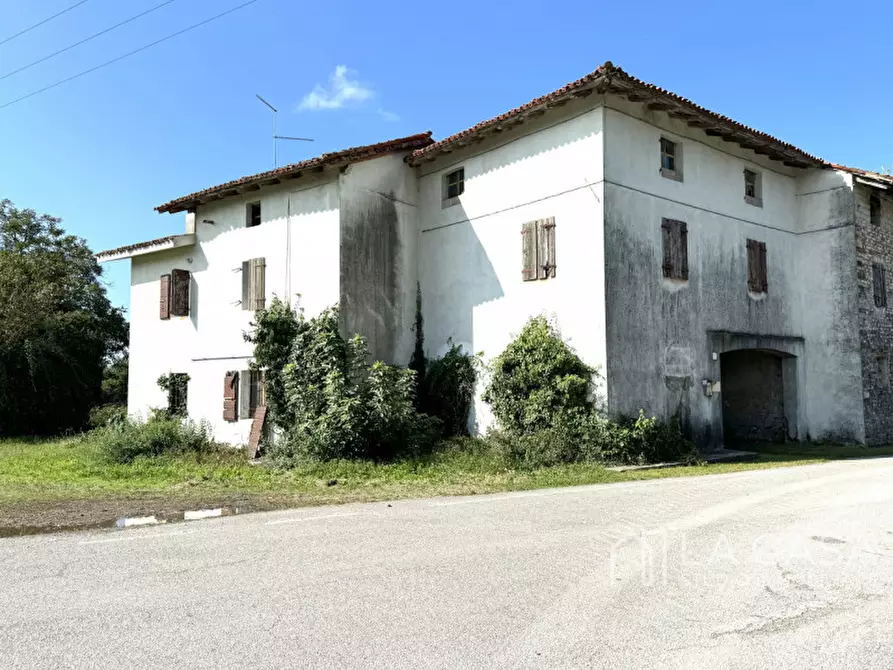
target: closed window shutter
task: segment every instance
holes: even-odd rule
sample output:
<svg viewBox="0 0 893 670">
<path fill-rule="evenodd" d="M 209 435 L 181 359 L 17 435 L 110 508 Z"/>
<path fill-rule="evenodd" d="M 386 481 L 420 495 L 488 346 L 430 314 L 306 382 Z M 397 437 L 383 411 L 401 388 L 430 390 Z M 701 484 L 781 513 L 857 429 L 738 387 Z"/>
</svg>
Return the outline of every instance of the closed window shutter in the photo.
<svg viewBox="0 0 893 670">
<path fill-rule="evenodd" d="M 748 280 L 748 290 L 752 292 L 756 292 L 759 290 L 758 283 L 758 258 L 757 243 L 753 240 L 747 239 L 747 246 Z"/>
<path fill-rule="evenodd" d="M 224 384 L 223 420 L 232 422 L 237 420 L 237 394 L 239 373 L 236 371 L 230 371 L 225 374 Z"/>
<path fill-rule="evenodd" d="M 172 271 L 171 284 L 171 300 L 170 313 L 175 316 L 188 316 L 189 312 L 189 302 L 190 272 L 183 270 L 175 269 Z"/>
<path fill-rule="evenodd" d="M 249 260 L 242 263 L 242 288 L 241 305 L 243 310 L 251 310 L 250 300 L 251 296 L 250 290 L 251 280 L 251 269 Z"/>
<path fill-rule="evenodd" d="M 164 320 L 170 318 L 171 277 L 172 275 L 167 274 L 161 275 L 160 282 L 160 319 Z"/>
<path fill-rule="evenodd" d="M 250 261 L 251 265 L 251 299 L 252 303 L 251 310 L 257 310 L 264 309 L 265 305 L 265 258 L 255 258 Z"/>
<path fill-rule="evenodd" d="M 553 216 L 542 221 L 542 227 L 545 232 L 545 261 L 543 265 L 544 271 L 544 278 L 554 278 L 556 275 L 556 267 L 557 263 L 556 254 L 556 224 Z"/>
<path fill-rule="evenodd" d="M 680 274 L 681 278 L 687 280 L 689 277 L 688 252 L 688 245 L 687 236 L 688 238 L 687 225 L 685 222 L 679 222 L 679 246 Z"/>
<path fill-rule="evenodd" d="M 522 225 L 521 238 L 522 236 L 522 281 L 531 281 L 537 278 L 536 226 L 536 222 L 527 222 Z"/>
<path fill-rule="evenodd" d="M 672 278 L 673 274 L 673 229 L 672 220 L 664 219 L 662 223 L 663 259 L 663 276 L 666 278 Z"/>
<path fill-rule="evenodd" d="M 873 278 L 874 298 L 876 307 L 886 307 L 887 303 L 886 296 L 886 272 L 885 267 L 879 264 L 873 264 Z"/>
<path fill-rule="evenodd" d="M 239 373 L 239 385 L 238 404 L 239 410 L 238 415 L 240 419 L 245 419 L 250 418 L 251 412 L 251 370 L 244 370 Z"/>
<path fill-rule="evenodd" d="M 547 235 L 543 220 L 539 220 L 535 222 L 536 232 L 536 254 L 537 258 L 536 269 L 536 279 L 545 279 L 547 275 L 546 271 L 547 257 Z"/>
<path fill-rule="evenodd" d="M 758 248 L 759 251 L 760 287 L 761 292 L 767 292 L 768 288 L 768 275 L 767 260 L 766 245 L 764 242 L 760 242 Z"/>
</svg>

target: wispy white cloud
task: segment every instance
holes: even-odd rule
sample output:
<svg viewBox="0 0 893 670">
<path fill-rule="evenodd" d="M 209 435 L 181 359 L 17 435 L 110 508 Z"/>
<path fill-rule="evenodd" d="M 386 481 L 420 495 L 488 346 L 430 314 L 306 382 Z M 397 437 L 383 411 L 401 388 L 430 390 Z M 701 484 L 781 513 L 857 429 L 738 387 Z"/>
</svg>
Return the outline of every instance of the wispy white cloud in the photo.
<svg viewBox="0 0 893 670">
<path fill-rule="evenodd" d="M 364 85 L 359 80 L 352 78 L 358 74 L 344 65 L 338 65 L 330 77 L 328 86 L 317 84 L 311 92 L 305 95 L 298 106 L 298 110 L 324 110 L 339 109 L 349 106 L 357 106 L 375 97 L 374 89 Z"/>
<path fill-rule="evenodd" d="M 400 121 L 400 116 L 393 112 L 379 107 L 378 112 L 379 116 L 384 120 L 390 122 L 395 122 Z"/>
</svg>

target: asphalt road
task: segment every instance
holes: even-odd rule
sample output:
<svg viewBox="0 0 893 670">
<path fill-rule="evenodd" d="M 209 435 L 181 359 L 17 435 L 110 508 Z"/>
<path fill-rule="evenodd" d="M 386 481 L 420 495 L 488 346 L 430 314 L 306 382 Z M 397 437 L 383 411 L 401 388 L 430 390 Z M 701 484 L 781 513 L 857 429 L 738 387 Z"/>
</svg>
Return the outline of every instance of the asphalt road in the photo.
<svg viewBox="0 0 893 670">
<path fill-rule="evenodd" d="M 893 668 L 893 459 L 875 459 L 767 471 L 463 498 L 447 498 L 294 510 L 146 528 L 0 539 L 0 668 L 397 668 L 573 668 Z"/>
</svg>

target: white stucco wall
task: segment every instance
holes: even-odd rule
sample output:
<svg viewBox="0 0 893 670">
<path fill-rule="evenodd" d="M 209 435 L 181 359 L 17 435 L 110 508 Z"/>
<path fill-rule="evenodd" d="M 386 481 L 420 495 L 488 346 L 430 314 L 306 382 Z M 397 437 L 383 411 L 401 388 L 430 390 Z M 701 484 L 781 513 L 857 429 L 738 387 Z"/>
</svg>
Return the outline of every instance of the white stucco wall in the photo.
<svg viewBox="0 0 893 670">
<path fill-rule="evenodd" d="M 327 175 L 305 179 L 199 207 L 196 213 L 197 244 L 192 248 L 135 257 L 132 262 L 129 412 L 145 415 L 150 407 L 163 407 L 167 400 L 155 382 L 159 375 L 169 372 L 189 373 L 188 408 L 191 418 L 211 421 L 219 440 L 237 445 L 246 442 L 251 421 L 224 422 L 223 418 L 223 378 L 228 370 L 247 370 L 252 346 L 244 341 L 243 334 L 248 329 L 254 313 L 241 308 L 241 263 L 260 256 L 266 259 L 265 290 L 268 303 L 274 297 L 298 299 L 310 316 L 339 301 L 339 199 L 337 177 Z M 159 320 L 160 276 L 175 267 L 191 271 L 190 317 L 171 317 L 170 321 Z M 261 201 L 262 225 L 246 228 L 246 204 Z"/>
<path fill-rule="evenodd" d="M 701 389 L 702 379 L 720 379 L 720 362 L 711 360 L 723 331 L 752 346 L 761 339 L 798 358 L 796 410 L 790 418 L 790 432 L 798 437 L 859 439 L 858 410 L 851 401 L 859 396 L 846 325 L 846 273 L 848 228 L 838 202 L 816 193 L 840 185 L 831 171 L 798 170 L 687 127 L 684 123 L 612 96 L 607 99 L 605 114 L 605 226 L 607 257 L 607 342 L 609 407 L 617 413 L 634 414 L 640 409 L 659 416 L 682 415 L 702 444 L 715 443 L 722 429 L 721 393 L 708 398 Z M 688 225 L 689 281 L 668 280 L 662 276 L 662 217 L 685 221 Z M 747 293 L 747 238 L 767 243 L 768 294 L 754 295 Z M 683 182 L 667 179 L 660 174 L 660 136 L 681 143 Z M 757 170 L 762 176 L 762 208 L 745 202 L 743 169 Z"/>
<path fill-rule="evenodd" d="M 603 190 L 602 111 L 597 102 L 573 103 L 537 123 L 529 123 L 470 149 L 460 150 L 419 168 L 419 275 L 422 288 L 425 342 L 428 355 L 442 355 L 449 339 L 470 351 L 483 353 L 486 361 L 499 354 L 530 317 L 544 313 L 556 320 L 564 336 L 589 364 L 605 367 Z M 525 222 L 554 216 L 556 225 L 557 277 L 540 281 L 522 282 L 521 227 Z M 442 208 L 442 180 L 444 174 L 463 166 L 466 185 L 457 205 Z M 474 412 L 479 430 L 493 422 L 488 406 L 478 399 Z"/>
<path fill-rule="evenodd" d="M 404 161 L 405 153 L 397 153 L 349 165 L 339 178 L 340 200 L 341 262 L 341 322 L 347 336 L 357 332 L 366 337 L 372 357 L 392 364 L 407 365 L 414 345 L 413 327 L 415 318 L 416 292 L 418 277 L 418 185 L 416 171 Z"/>
</svg>

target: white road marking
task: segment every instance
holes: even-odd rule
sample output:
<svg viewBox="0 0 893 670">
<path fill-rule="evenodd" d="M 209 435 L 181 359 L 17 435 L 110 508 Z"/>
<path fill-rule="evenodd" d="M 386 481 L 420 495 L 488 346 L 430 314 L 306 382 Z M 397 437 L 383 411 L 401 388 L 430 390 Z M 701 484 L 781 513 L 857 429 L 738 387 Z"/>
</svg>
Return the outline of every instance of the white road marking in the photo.
<svg viewBox="0 0 893 670">
<path fill-rule="evenodd" d="M 208 509 L 184 512 L 184 520 L 187 521 L 198 520 L 206 518 L 219 517 L 223 515 L 223 508 L 218 508 L 216 509 Z"/>
</svg>

